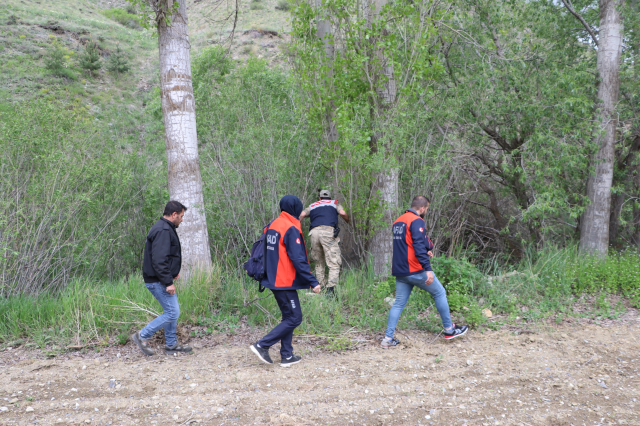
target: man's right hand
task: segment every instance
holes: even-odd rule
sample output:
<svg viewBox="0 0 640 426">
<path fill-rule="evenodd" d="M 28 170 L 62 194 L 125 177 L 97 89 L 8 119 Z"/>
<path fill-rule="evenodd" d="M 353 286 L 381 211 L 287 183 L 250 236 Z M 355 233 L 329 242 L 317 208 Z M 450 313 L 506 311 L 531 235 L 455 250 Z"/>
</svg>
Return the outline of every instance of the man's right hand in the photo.
<svg viewBox="0 0 640 426">
<path fill-rule="evenodd" d="M 312 289 L 314 292 L 315 293 L 320 293 L 321 289 L 321 287 L 322 286 L 318 285 L 317 286 L 312 288 Z"/>
<path fill-rule="evenodd" d="M 172 285 L 166 287 L 166 291 L 171 295 L 173 295 L 177 292 L 176 291 L 175 285 L 172 284 Z"/>
<path fill-rule="evenodd" d="M 427 279 L 425 282 L 426 285 L 431 285 L 429 284 L 433 283 L 435 277 L 432 271 L 427 271 Z"/>
</svg>

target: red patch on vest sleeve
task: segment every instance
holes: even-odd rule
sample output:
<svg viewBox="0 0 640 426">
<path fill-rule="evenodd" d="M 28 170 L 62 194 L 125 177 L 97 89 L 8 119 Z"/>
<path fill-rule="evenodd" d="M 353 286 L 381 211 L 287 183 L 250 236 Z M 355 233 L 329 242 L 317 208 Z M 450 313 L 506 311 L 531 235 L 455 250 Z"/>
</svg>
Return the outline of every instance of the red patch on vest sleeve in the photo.
<svg viewBox="0 0 640 426">
<path fill-rule="evenodd" d="M 419 229 L 419 230 L 421 233 L 425 231 L 424 230 L 421 226 Z"/>
<path fill-rule="evenodd" d="M 301 244 L 301 242 L 299 238 L 297 238 L 296 241 L 297 244 Z"/>
</svg>

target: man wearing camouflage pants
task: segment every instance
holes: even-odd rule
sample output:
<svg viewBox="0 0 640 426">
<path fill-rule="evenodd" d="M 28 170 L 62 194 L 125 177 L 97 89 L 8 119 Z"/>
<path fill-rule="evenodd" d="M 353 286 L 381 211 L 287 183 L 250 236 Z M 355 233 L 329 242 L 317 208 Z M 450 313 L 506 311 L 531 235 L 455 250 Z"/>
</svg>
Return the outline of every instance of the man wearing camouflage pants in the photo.
<svg viewBox="0 0 640 426">
<path fill-rule="evenodd" d="M 341 254 L 339 244 L 339 238 L 335 232 L 338 225 L 338 216 L 341 216 L 347 223 L 349 220 L 349 216 L 337 200 L 332 200 L 329 190 L 321 190 L 319 193 L 319 200 L 313 203 L 306 209 L 301 214 L 299 218 L 301 221 L 308 216 L 310 217 L 310 227 L 311 255 L 312 259 L 316 262 L 316 276 L 321 286 L 327 288 L 327 296 L 334 297 L 334 287 L 338 282 L 341 263 Z M 325 262 L 329 269 L 328 282 L 325 284 Z"/>
</svg>

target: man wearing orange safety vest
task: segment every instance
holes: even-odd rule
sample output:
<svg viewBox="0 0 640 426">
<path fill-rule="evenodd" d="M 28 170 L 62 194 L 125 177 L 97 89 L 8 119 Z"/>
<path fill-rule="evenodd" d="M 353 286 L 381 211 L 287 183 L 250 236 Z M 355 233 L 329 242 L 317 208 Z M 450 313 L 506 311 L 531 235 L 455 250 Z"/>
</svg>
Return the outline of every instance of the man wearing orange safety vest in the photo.
<svg viewBox="0 0 640 426">
<path fill-rule="evenodd" d="M 297 196 L 287 195 L 280 200 L 281 215 L 265 228 L 266 242 L 265 276 L 260 284 L 272 291 L 282 314 L 282 321 L 262 339 L 250 346 L 251 351 L 256 354 L 261 361 L 269 364 L 273 363 L 269 354 L 269 348 L 278 342 L 281 342 L 281 367 L 288 367 L 299 362 L 302 358 L 293 354 L 292 339 L 295 328 L 301 324 L 302 320 L 301 308 L 297 290 L 312 288 L 315 293 L 319 293 L 321 286 L 311 272 L 299 219 L 304 206 Z"/>
<path fill-rule="evenodd" d="M 387 349 L 397 346 L 399 342 L 394 336 L 397 323 L 414 287 L 417 287 L 430 293 L 433 298 L 444 328 L 444 339 L 452 339 L 465 335 L 468 329 L 467 325 L 459 326 L 452 323 L 445 289 L 434 274 L 430 264 L 433 246 L 426 233 L 426 226 L 423 219 L 429 207 L 429 199 L 423 196 L 416 196 L 413 200 L 410 208 L 394 222 L 392 227 L 393 239 L 392 275 L 396 277 L 396 299 L 390 310 L 386 332 L 381 344 L 382 348 Z"/>
</svg>

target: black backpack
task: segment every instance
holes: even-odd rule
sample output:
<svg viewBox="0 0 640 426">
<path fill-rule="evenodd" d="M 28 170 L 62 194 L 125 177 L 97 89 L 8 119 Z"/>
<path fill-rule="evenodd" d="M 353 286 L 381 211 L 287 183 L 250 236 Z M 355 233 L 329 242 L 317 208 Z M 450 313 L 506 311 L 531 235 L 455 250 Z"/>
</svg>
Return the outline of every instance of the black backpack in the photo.
<svg viewBox="0 0 640 426">
<path fill-rule="evenodd" d="M 250 257 L 246 263 L 243 266 L 249 277 L 259 282 L 266 276 L 266 244 L 265 240 L 268 229 L 270 222 L 266 229 L 254 243 L 251 250 Z M 259 284 L 259 292 L 263 292 L 266 288 Z"/>
</svg>

